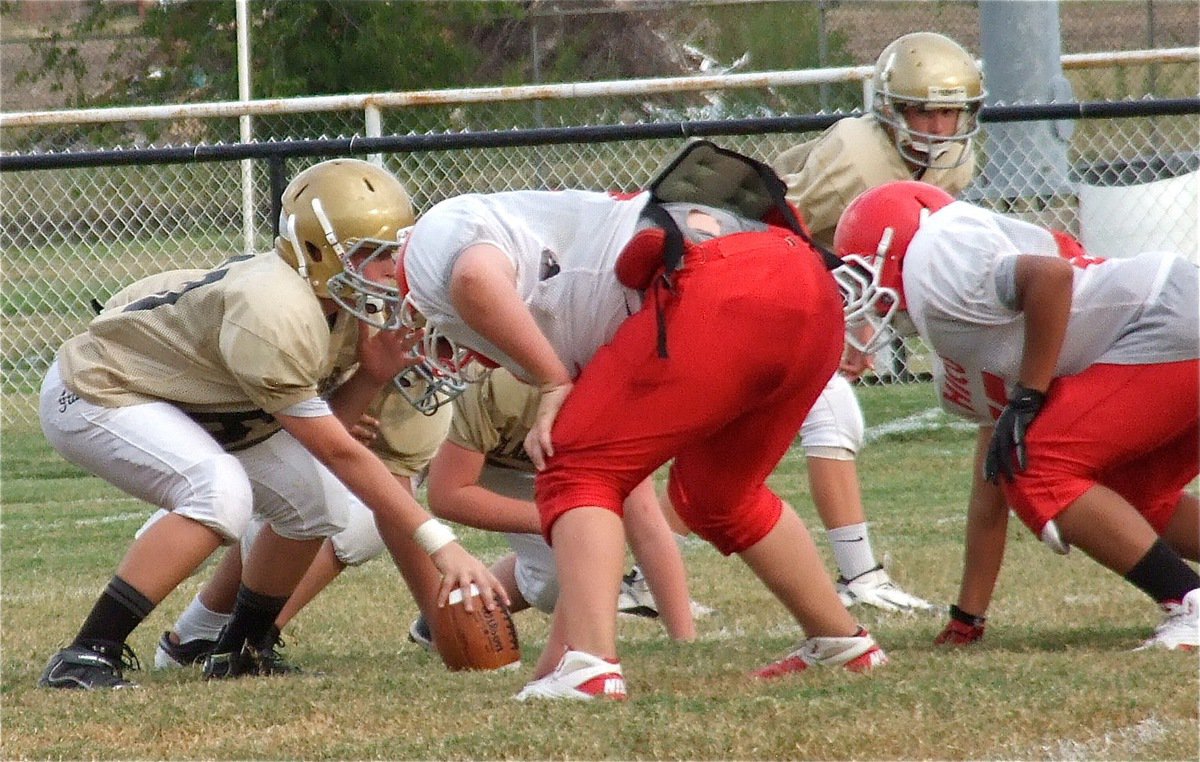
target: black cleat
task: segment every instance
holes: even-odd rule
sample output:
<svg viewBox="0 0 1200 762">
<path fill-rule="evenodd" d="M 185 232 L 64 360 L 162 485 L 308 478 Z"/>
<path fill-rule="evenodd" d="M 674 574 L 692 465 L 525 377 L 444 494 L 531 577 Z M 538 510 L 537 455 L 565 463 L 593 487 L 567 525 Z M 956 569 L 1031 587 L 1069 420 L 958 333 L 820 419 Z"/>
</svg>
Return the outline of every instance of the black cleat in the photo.
<svg viewBox="0 0 1200 762">
<path fill-rule="evenodd" d="M 203 674 L 206 679 L 222 679 L 246 676 L 264 676 L 300 673 L 300 668 L 287 662 L 278 649 L 283 647 L 284 643 L 277 630 L 273 628 L 258 648 L 246 642 L 238 652 L 211 653 L 204 659 Z"/>
<path fill-rule="evenodd" d="M 161 636 L 155 652 L 154 665 L 156 669 L 169 669 L 202 665 L 206 657 L 215 651 L 216 640 L 202 639 L 196 639 L 183 643 L 176 643 L 171 640 L 169 630 Z"/>
<path fill-rule="evenodd" d="M 50 660 L 38 683 L 39 687 L 88 690 L 130 688 L 137 688 L 137 684 L 123 678 L 123 669 L 135 670 L 140 669 L 140 663 L 131 648 L 123 643 L 114 655 L 111 649 L 74 645 L 59 651 Z"/>
</svg>

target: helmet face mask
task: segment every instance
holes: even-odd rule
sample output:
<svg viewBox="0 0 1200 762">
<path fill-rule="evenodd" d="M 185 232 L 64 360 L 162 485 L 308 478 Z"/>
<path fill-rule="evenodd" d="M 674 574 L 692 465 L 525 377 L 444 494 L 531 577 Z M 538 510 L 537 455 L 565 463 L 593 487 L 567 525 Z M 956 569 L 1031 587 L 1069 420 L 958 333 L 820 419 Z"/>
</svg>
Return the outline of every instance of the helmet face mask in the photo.
<svg viewBox="0 0 1200 762">
<path fill-rule="evenodd" d="M 887 329 L 896 316 L 900 301 L 898 294 L 894 289 L 880 285 L 881 268 L 876 266 L 875 259 L 851 254 L 843 257 L 843 264 L 833 270 L 832 274 L 842 293 L 845 301 L 844 314 L 847 343 L 864 354 L 872 354 L 882 348 L 891 338 Z"/>
<path fill-rule="evenodd" d="M 971 139 L 979 132 L 978 113 L 986 94 L 979 66 L 966 50 L 945 36 L 935 33 L 921 32 L 902 36 L 887 46 L 876 61 L 874 76 L 875 95 L 873 109 L 876 118 L 890 129 L 898 151 L 907 162 L 917 166 L 938 169 L 951 169 L 971 160 Z M 914 111 L 933 112 L 943 110 L 958 112 L 955 128 L 951 135 L 942 135 L 910 125 L 909 120 Z"/>
<path fill-rule="evenodd" d="M 385 242 L 365 239 L 356 242 L 345 254 L 343 269 L 328 279 L 327 296 L 342 309 L 370 326 L 382 330 L 390 330 L 403 327 L 398 309 L 402 299 L 399 288 L 393 279 L 402 244 L 398 241 Z"/>
<path fill-rule="evenodd" d="M 844 264 L 832 271 L 846 302 L 845 311 L 848 344 L 866 353 L 873 353 L 887 343 L 899 329 L 912 334 L 912 321 L 897 319 L 908 312 L 903 283 L 903 264 L 911 241 L 929 215 L 953 202 L 953 198 L 937 186 L 915 181 L 898 181 L 875 187 L 860 194 L 843 211 L 835 232 L 834 249 Z M 856 333 L 865 325 L 872 329 L 872 334 L 867 340 L 860 340 Z"/>
<path fill-rule="evenodd" d="M 469 385 L 481 379 L 486 369 L 475 361 L 475 353 L 444 336 L 435 326 L 428 323 L 412 301 L 411 294 L 406 294 L 395 311 L 396 327 L 422 332 L 421 341 L 413 351 L 424 358 L 422 362 L 406 369 L 396 376 L 393 383 L 405 399 L 419 411 L 431 416 L 442 406 L 463 393 Z"/>
</svg>

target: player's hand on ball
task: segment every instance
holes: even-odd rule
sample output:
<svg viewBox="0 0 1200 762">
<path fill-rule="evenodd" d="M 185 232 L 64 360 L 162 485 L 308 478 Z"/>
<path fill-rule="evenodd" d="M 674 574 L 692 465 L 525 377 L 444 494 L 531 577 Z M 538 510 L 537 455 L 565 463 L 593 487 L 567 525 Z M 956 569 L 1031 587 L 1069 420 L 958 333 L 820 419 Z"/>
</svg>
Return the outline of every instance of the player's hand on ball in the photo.
<svg viewBox="0 0 1200 762">
<path fill-rule="evenodd" d="M 490 609 L 484 607 L 477 599 L 477 588 L 469 587 L 465 596 L 462 589 L 454 589 L 446 605 L 434 610 L 431 621 L 434 644 L 446 667 L 452 671 L 469 670 L 492 670 L 520 663 L 520 650 L 516 629 L 507 607 L 498 605 Z M 470 611 L 465 607 L 475 599 Z"/>
<path fill-rule="evenodd" d="M 984 634 L 986 623 L 985 617 L 975 616 L 962 611 L 955 605 L 951 605 L 951 619 L 935 639 L 933 644 L 947 646 L 962 646 L 974 643 L 982 639 Z"/>
<path fill-rule="evenodd" d="M 432 561 L 442 574 L 442 579 L 437 598 L 438 607 L 447 605 L 452 591 L 457 589 L 470 590 L 474 585 L 480 595 L 467 597 L 462 604 L 468 613 L 481 604 L 488 611 L 495 609 L 499 604 L 510 605 L 510 600 L 504 587 L 486 566 L 463 548 L 458 542 L 454 541 L 446 544 L 431 555 Z"/>
</svg>

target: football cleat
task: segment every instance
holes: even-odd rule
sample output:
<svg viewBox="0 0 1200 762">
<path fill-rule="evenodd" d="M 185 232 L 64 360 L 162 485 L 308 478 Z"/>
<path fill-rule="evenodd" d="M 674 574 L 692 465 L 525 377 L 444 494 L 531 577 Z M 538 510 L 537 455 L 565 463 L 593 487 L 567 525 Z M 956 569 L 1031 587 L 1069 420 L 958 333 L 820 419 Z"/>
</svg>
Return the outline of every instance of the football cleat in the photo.
<svg viewBox="0 0 1200 762">
<path fill-rule="evenodd" d="M 1157 648 L 1171 650 L 1196 651 L 1200 646 L 1200 589 L 1195 589 L 1186 594 L 1180 602 L 1165 602 L 1162 607 L 1166 615 L 1164 619 L 1155 629 L 1154 635 L 1134 650 L 1141 650 Z"/>
<path fill-rule="evenodd" d="M 432 635 L 427 621 L 422 614 L 410 624 L 408 635 L 408 640 L 418 645 L 427 651 L 433 652 L 435 651 L 432 640 Z"/>
<path fill-rule="evenodd" d="M 300 668 L 287 662 L 278 649 L 283 647 L 284 643 L 277 630 L 273 626 L 267 636 L 258 647 L 245 642 L 239 652 L 212 652 L 204 659 L 203 674 L 206 679 L 222 679 L 246 676 L 267 676 L 300 673 Z"/>
<path fill-rule="evenodd" d="M 840 666 L 852 672 L 864 673 L 887 663 L 887 656 L 865 629 L 860 627 L 856 635 L 848 637 L 815 637 L 807 639 L 799 648 L 783 658 L 753 672 L 752 676 L 759 679 L 772 679 L 805 671 L 810 666 Z"/>
<path fill-rule="evenodd" d="M 109 648 L 74 645 L 61 650 L 52 656 L 38 682 L 39 687 L 83 690 L 137 688 L 137 684 L 124 678 L 123 669 L 140 670 L 140 664 L 135 654 L 126 643 L 117 648 L 115 644 Z"/>
<path fill-rule="evenodd" d="M 849 580 L 839 576 L 836 585 L 838 594 L 844 606 L 848 608 L 859 603 L 892 612 L 916 613 L 941 613 L 942 607 L 906 592 L 894 583 L 881 565 Z"/>
<path fill-rule="evenodd" d="M 588 700 L 597 699 L 624 700 L 628 697 L 620 663 L 606 660 L 581 651 L 568 650 L 553 671 L 542 678 L 529 682 L 514 698 L 520 701 L 535 699 L 561 699 Z"/>
<path fill-rule="evenodd" d="M 620 614 L 650 618 L 657 618 L 659 614 L 656 603 L 650 591 L 646 580 L 639 567 L 633 566 L 629 573 L 623 576 L 618 601 L 618 610 Z"/>
<path fill-rule="evenodd" d="M 171 631 L 165 631 L 161 637 L 156 648 L 154 660 L 155 669 L 170 669 L 202 665 L 206 657 L 215 651 L 216 640 L 204 639 L 195 639 L 180 644 L 171 639 Z"/>
</svg>

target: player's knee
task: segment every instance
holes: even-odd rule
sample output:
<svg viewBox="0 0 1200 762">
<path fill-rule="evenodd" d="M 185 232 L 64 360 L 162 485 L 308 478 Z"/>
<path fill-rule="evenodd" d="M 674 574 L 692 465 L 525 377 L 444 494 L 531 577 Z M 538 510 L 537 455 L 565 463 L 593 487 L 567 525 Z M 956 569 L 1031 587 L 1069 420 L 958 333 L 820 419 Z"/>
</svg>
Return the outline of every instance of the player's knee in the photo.
<svg viewBox="0 0 1200 762">
<path fill-rule="evenodd" d="M 695 498 L 682 489 L 676 480 L 669 480 L 667 494 L 675 511 L 691 530 L 726 555 L 740 552 L 752 546 L 764 538 L 779 520 L 783 505 L 779 497 L 764 486 L 755 491 L 753 495 L 734 501 L 723 499 L 719 496 L 707 496 L 702 499 Z"/>
<path fill-rule="evenodd" d="M 253 495 L 249 480 L 240 462 L 232 455 L 220 454 L 192 465 L 183 475 L 188 490 L 173 507 L 173 512 L 191 519 L 215 531 L 228 541 L 236 541 L 242 536 L 251 518 L 253 503 Z"/>
<path fill-rule="evenodd" d="M 598 507 L 610 510 L 619 517 L 623 516 L 623 501 L 634 485 L 615 484 L 586 474 L 551 466 L 537 474 L 536 489 L 543 536 L 549 540 L 554 523 L 565 513 L 579 507 Z"/>
<path fill-rule="evenodd" d="M 374 513 L 358 500 L 351 501 L 347 514 L 346 527 L 331 537 L 335 555 L 340 562 L 348 566 L 358 566 L 381 555 L 385 551 L 385 546 L 374 519 Z"/>
<path fill-rule="evenodd" d="M 550 614 L 554 611 L 559 595 L 559 589 L 557 577 L 553 570 L 523 568 L 518 560 L 517 568 L 515 573 L 517 585 L 522 597 L 533 607 L 544 613 Z"/>
</svg>

